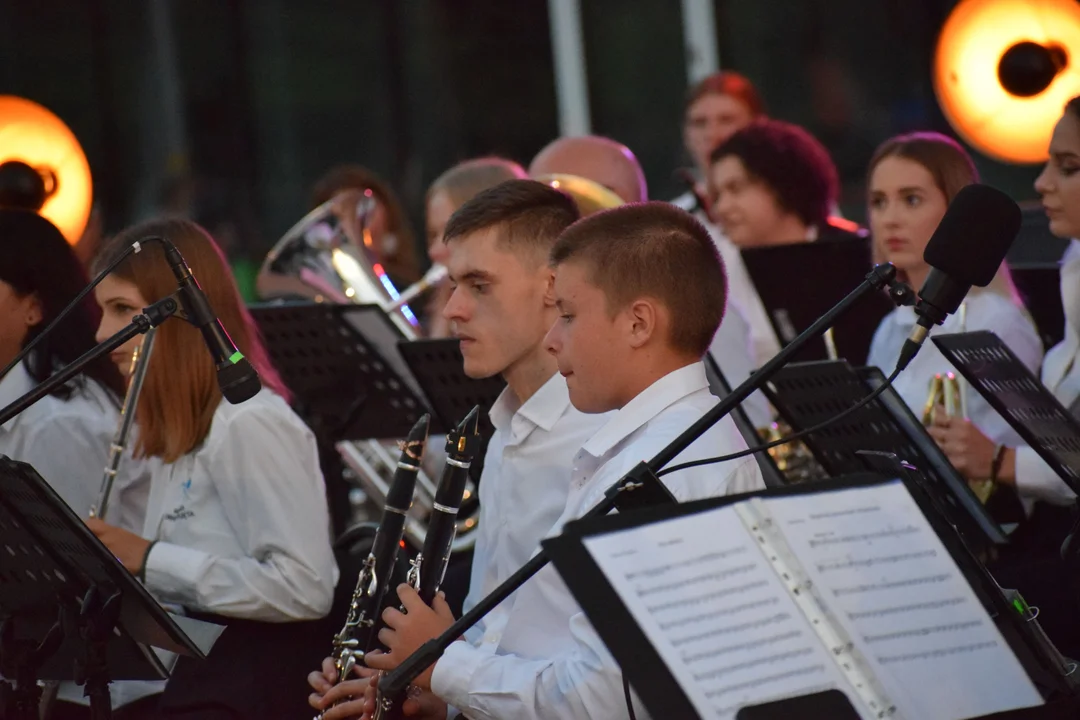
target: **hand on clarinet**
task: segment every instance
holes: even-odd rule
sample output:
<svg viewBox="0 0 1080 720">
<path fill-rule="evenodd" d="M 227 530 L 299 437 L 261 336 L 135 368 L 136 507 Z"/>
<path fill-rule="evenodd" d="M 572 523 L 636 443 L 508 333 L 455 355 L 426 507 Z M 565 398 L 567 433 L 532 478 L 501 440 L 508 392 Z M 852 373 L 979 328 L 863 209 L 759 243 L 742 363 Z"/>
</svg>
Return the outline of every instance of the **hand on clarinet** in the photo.
<svg viewBox="0 0 1080 720">
<path fill-rule="evenodd" d="M 386 626 L 378 634 L 379 641 L 389 649 L 388 653 L 369 653 L 365 660 L 370 667 L 385 671 L 393 670 L 426 642 L 438 637 L 454 623 L 454 617 L 441 591 L 435 596 L 432 607 L 427 606 L 414 588 L 407 584 L 400 584 L 397 589 L 398 595 L 405 612 L 389 606 L 383 611 L 382 618 Z M 412 681 L 414 685 L 429 691 L 433 665 Z"/>
<path fill-rule="evenodd" d="M 423 720 L 446 720 L 448 713 L 448 708 L 447 704 L 431 692 L 423 690 L 413 684 L 409 689 L 407 698 L 401 706 L 403 716 Z M 368 686 L 365 691 L 362 720 L 370 720 L 374 715 L 378 683 L 381 678 L 381 671 L 368 681 Z M 335 720 L 335 718 L 328 718 L 328 720 Z"/>
<path fill-rule="evenodd" d="M 313 691 L 309 696 L 309 706 L 321 711 L 332 706 L 336 701 L 347 700 L 341 706 L 325 713 L 322 718 L 332 720 L 336 718 L 357 718 L 363 713 L 363 698 L 370 679 L 377 675 L 377 671 L 357 664 L 353 669 L 356 677 L 335 685 L 337 678 L 337 671 L 333 658 L 328 657 L 323 660 L 321 671 L 312 671 L 307 677 L 309 685 Z"/>
<path fill-rule="evenodd" d="M 87 526 L 124 566 L 127 570 L 136 575 L 142 570 L 151 542 L 131 532 L 108 524 L 98 518 L 86 518 Z"/>
</svg>

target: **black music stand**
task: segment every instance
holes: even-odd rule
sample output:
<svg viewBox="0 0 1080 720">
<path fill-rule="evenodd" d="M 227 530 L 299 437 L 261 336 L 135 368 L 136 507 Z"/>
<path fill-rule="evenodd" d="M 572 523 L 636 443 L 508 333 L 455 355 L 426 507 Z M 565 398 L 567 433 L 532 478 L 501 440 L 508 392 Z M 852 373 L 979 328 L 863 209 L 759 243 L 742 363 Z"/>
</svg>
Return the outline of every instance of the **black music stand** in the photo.
<svg viewBox="0 0 1080 720">
<path fill-rule="evenodd" d="M 858 451 L 890 452 L 922 471 L 942 491 L 952 520 L 958 525 L 964 538 L 976 547 L 1007 542 L 1006 534 L 973 493 L 965 479 L 958 473 L 901 398 L 890 387 L 874 401 L 843 419 L 805 438 L 804 442 L 821 465 L 832 477 L 865 471 L 866 465 Z M 766 393 L 779 414 L 796 430 L 814 426 L 832 418 L 860 401 L 886 379 L 877 368 L 855 369 L 845 361 L 822 361 L 789 365 L 781 369 L 766 386 Z"/>
<path fill-rule="evenodd" d="M 848 289 L 862 281 L 868 269 L 873 266 L 869 238 L 849 234 L 848 239 L 824 240 L 742 250 L 742 259 L 765 308 L 781 345 L 785 345 L 843 298 Z M 887 294 L 879 293 L 867 297 L 838 319 L 834 327 L 834 336 L 839 356 L 857 366 L 866 362 L 873 335 L 881 321 L 894 307 Z M 825 343 L 812 343 L 795 356 L 795 361 L 823 360 L 827 357 Z"/>
<path fill-rule="evenodd" d="M 427 408 L 398 360 L 379 351 L 401 335 L 378 306 L 345 305 L 305 302 L 290 302 L 251 307 L 251 312 L 262 332 L 273 363 L 296 398 L 294 403 L 299 413 L 325 441 L 403 438 Z M 373 339 L 381 327 L 387 337 Z M 433 428 L 434 432 L 444 432 L 445 428 Z M 366 324 L 365 332 L 357 329 Z"/>
<path fill-rule="evenodd" d="M 485 438 L 490 437 L 492 431 L 488 411 L 507 384 L 500 376 L 481 379 L 470 378 L 464 373 L 459 341 L 453 338 L 420 340 L 398 343 L 398 350 L 428 399 L 434 413 L 445 427 L 454 427 L 475 405 L 481 408 L 481 433 Z"/>
<path fill-rule="evenodd" d="M 1059 476 L 1074 493 L 1080 494 L 1080 424 L 1013 353 L 1001 339 L 990 331 L 931 336 L 934 343 L 950 362 L 1020 436 Z"/>
<path fill-rule="evenodd" d="M 642 701 L 656 717 L 694 718 L 699 716 L 665 662 L 583 543 L 586 538 L 659 522 L 722 507 L 751 497 L 807 494 L 893 482 L 897 477 L 864 470 L 857 473 L 812 483 L 801 483 L 749 493 L 639 509 L 567 523 L 560 535 L 542 541 L 542 547 Z M 1080 707 L 1060 677 L 1047 670 L 1045 663 L 1033 654 L 1022 627 L 1023 619 L 1015 612 L 1007 612 L 999 599 L 991 603 L 971 579 L 985 575 L 985 571 L 965 547 L 950 521 L 935 511 L 935 505 L 928 503 L 923 489 L 908 474 L 900 477 L 966 578 L 989 611 L 1006 642 L 1045 697 L 1058 698 L 1066 696 L 1069 709 Z M 737 714 L 737 720 L 769 720 L 796 717 L 812 720 L 847 720 L 847 704 L 818 693 L 792 698 L 790 703 L 770 703 L 747 707 L 746 714 Z M 1031 720 L 1058 720 L 1054 707 L 1040 705 L 1041 712 L 1022 715 Z"/>
<path fill-rule="evenodd" d="M 110 706 L 108 683 L 114 679 L 163 679 L 169 675 L 149 646 L 203 659 L 208 649 L 197 646 L 133 576 L 119 562 L 30 465 L 0 456 L 0 613 L 4 618 L 2 655 L 5 675 L 13 670 L 18 689 L 10 693 L 15 712 L 31 709 L 37 718 L 37 680 L 74 680 L 85 685 L 96 717 L 107 717 Z"/>
<path fill-rule="evenodd" d="M 711 392 L 720 399 L 731 393 L 732 389 L 730 385 L 711 352 L 706 352 L 705 357 L 705 363 L 706 373 Z M 785 476 L 779 468 L 767 449 L 754 454 L 762 474 L 766 487 L 779 487 L 786 484 Z M 762 439 L 753 425 L 741 403 L 732 410 L 731 416 L 737 428 L 749 447 L 754 447 L 762 443 Z"/>
</svg>

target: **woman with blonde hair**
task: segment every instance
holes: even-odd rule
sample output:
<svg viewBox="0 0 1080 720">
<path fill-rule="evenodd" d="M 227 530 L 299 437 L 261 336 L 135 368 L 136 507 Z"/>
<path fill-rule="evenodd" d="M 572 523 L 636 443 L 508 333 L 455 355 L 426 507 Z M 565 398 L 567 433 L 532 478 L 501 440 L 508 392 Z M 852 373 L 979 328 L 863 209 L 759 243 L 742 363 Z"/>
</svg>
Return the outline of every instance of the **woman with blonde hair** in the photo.
<svg viewBox="0 0 1080 720">
<path fill-rule="evenodd" d="M 138 535 L 93 519 L 87 525 L 160 602 L 182 608 L 188 615 L 227 626 L 205 662 L 180 658 L 161 698 L 162 718 L 241 718 L 298 716 L 304 709 L 303 670 L 320 657 L 324 639 L 311 632 L 311 622 L 328 613 L 337 576 L 330 540 L 330 522 L 314 436 L 288 405 L 289 393 L 270 363 L 252 319 L 244 307 L 224 256 L 211 237 L 199 226 L 186 220 L 165 220 L 133 227 L 107 243 L 95 264 L 95 272 L 110 265 L 135 242 L 156 235 L 170 240 L 189 263 L 226 332 L 260 375 L 263 390 L 238 406 L 224 402 L 216 380 L 216 368 L 197 328 L 173 317 L 159 327 L 136 413 L 136 455 L 152 459 L 154 466 L 143 532 Z M 158 244 L 148 242 L 140 253 L 129 255 L 95 290 L 103 312 L 98 339 L 112 335 L 145 306 L 176 292 L 176 281 Z M 250 672 L 251 658 L 275 658 L 257 672 Z M 121 347 L 115 356 L 119 363 L 130 357 L 132 347 Z"/>
<path fill-rule="evenodd" d="M 893 137 L 879 147 L 870 161 L 868 188 L 869 219 L 876 257 L 896 265 L 899 275 L 918 292 L 931 268 L 922 257 L 927 244 L 951 201 L 964 186 L 980 181 L 973 162 L 958 143 L 939 133 L 923 132 Z M 987 288 L 972 288 L 959 312 L 949 316 L 938 334 L 990 330 L 999 336 L 1028 367 L 1036 372 L 1041 362 L 1043 349 L 1036 330 L 1013 287 L 1005 263 Z M 914 413 L 922 414 L 934 376 L 956 371 L 932 343 L 927 343 L 893 385 Z M 902 346 L 916 322 L 913 307 L 899 307 L 884 318 L 873 337 L 868 362 L 888 373 L 894 367 Z M 965 390 L 969 420 L 1000 442 L 1015 435 L 1004 420 L 977 392 Z"/>
<path fill-rule="evenodd" d="M 482 191 L 508 180 L 528 178 L 527 174 L 523 167 L 513 161 L 498 157 L 482 157 L 461 162 L 441 174 L 429 187 L 425 204 L 426 214 L 428 254 L 432 263 L 444 265 L 448 255 L 448 249 L 442 241 L 443 232 L 450 217 L 456 210 Z M 449 336 L 449 324 L 442 316 L 442 309 L 449 298 L 451 290 L 449 283 L 443 282 L 433 293 L 425 309 L 425 324 L 428 337 L 440 338 Z"/>
</svg>

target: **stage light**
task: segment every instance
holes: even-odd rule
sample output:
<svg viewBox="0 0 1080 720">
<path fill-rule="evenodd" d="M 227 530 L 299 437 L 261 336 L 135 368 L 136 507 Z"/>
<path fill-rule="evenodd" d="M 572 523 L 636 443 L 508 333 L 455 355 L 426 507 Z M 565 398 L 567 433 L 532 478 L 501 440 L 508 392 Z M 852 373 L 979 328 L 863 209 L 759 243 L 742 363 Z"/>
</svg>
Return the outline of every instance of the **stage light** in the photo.
<svg viewBox="0 0 1080 720">
<path fill-rule="evenodd" d="M 87 224 L 91 210 L 92 190 L 91 173 L 85 154 L 71 130 L 54 114 L 37 103 L 15 96 L 0 96 L 0 205 L 24 207 L 35 210 L 57 226 L 71 245 L 78 241 Z"/>
<path fill-rule="evenodd" d="M 1045 161 L 1050 135 L 1068 100 L 1080 93 L 1080 4 L 1075 0 L 961 0 L 948 18 L 940 34 L 935 55 L 934 88 L 944 114 L 957 133 L 980 152 L 998 160 L 1015 163 L 1039 163 Z"/>
</svg>

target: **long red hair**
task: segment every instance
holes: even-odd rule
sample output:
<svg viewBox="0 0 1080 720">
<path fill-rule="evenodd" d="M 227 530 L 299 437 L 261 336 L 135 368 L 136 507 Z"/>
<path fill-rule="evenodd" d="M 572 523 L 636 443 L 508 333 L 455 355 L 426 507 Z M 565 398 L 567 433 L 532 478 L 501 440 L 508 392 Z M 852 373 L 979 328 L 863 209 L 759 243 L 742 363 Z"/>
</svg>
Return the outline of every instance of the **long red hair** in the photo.
<svg viewBox="0 0 1080 720">
<path fill-rule="evenodd" d="M 179 318 L 170 318 L 158 328 L 150 362 L 136 411 L 139 433 L 136 453 L 141 457 L 154 456 L 171 463 L 200 446 L 208 435 L 213 416 L 223 397 L 217 385 L 215 366 L 198 329 Z M 205 230 L 193 222 L 182 219 L 153 220 L 130 228 L 105 243 L 94 264 L 94 273 L 100 272 L 135 242 L 158 235 L 172 242 L 188 263 L 229 336 L 259 374 L 263 385 L 289 401 L 290 394 L 270 362 L 257 328 L 244 306 L 228 264 L 220 248 Z M 112 276 L 134 284 L 147 303 L 153 303 L 175 292 L 178 286 L 159 243 L 147 243 L 140 252 L 131 255 L 114 270 Z"/>
</svg>

